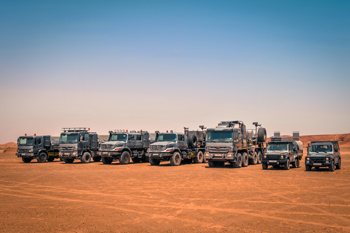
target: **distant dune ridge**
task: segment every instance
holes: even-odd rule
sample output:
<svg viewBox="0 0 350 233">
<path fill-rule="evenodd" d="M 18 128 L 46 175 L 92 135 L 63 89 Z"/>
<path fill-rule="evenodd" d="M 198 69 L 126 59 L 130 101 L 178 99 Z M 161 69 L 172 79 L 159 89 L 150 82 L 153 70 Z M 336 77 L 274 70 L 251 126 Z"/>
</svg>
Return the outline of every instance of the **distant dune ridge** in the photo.
<svg viewBox="0 0 350 233">
<path fill-rule="evenodd" d="M 305 148 L 311 141 L 329 141 L 327 140 L 335 141 L 339 141 L 340 146 L 343 147 L 350 147 L 350 133 L 346 133 L 348 134 L 335 134 L 315 135 L 308 135 L 300 136 L 300 139 L 303 143 Z M 13 142 L 9 142 L 5 144 L 0 144 L 0 153 L 4 151 L 6 151 L 6 149 L 16 149 L 17 147 L 17 143 Z M 282 135 L 282 137 L 289 137 L 291 138 L 293 136 L 287 135 Z M 268 138 L 267 141 L 270 141 L 270 138 Z"/>
</svg>

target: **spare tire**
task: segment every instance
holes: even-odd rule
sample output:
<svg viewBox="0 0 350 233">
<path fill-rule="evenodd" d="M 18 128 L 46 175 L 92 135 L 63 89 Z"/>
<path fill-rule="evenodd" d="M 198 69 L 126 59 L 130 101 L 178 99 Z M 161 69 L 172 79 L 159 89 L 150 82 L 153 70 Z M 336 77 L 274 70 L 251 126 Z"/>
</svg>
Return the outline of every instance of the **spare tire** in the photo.
<svg viewBox="0 0 350 233">
<path fill-rule="evenodd" d="M 265 142 L 266 140 L 266 129 L 264 128 L 259 128 L 258 131 L 258 142 L 261 143 Z"/>
<path fill-rule="evenodd" d="M 188 147 L 192 148 L 196 148 L 197 144 L 197 138 L 194 134 L 192 137 L 188 137 L 187 141 Z"/>
</svg>

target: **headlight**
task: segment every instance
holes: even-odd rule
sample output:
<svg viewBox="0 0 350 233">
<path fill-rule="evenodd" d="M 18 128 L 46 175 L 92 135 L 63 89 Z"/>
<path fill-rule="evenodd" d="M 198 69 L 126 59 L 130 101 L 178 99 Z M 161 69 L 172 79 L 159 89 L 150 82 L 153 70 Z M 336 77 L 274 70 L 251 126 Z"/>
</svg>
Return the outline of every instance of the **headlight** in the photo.
<svg viewBox="0 0 350 233">
<path fill-rule="evenodd" d="M 120 148 L 116 148 L 113 150 L 118 151 L 120 150 Z"/>
<path fill-rule="evenodd" d="M 307 156 L 307 160 L 310 160 L 309 156 L 308 158 Z"/>
<path fill-rule="evenodd" d="M 285 158 L 284 157 L 284 155 L 281 155 L 281 159 Z"/>
<path fill-rule="evenodd" d="M 326 158 L 327 162 L 329 159 L 327 156 Z"/>
<path fill-rule="evenodd" d="M 173 148 L 170 148 L 166 149 L 166 152 L 170 152 L 174 149 Z"/>
<path fill-rule="evenodd" d="M 264 158 L 267 158 L 267 155 L 264 155 Z"/>
</svg>

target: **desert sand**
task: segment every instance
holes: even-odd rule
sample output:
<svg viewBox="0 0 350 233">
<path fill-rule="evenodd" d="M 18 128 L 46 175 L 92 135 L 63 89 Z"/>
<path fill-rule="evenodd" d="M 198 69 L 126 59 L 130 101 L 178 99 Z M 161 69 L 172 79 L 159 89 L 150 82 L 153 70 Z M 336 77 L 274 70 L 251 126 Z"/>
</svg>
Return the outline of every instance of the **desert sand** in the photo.
<svg viewBox="0 0 350 233">
<path fill-rule="evenodd" d="M 21 159 L 15 156 L 15 148 L 11 148 L 0 154 L 0 232 L 185 232 L 330 232 L 350 232 L 350 136 L 346 133 L 346 138 L 341 143 L 342 169 L 331 172 L 325 170 L 305 172 L 304 159 L 301 168 L 296 168 L 286 171 L 282 169 L 274 169 L 262 170 L 262 165 L 251 165 L 246 168 L 234 169 L 227 166 L 220 168 L 209 168 L 207 164 L 187 164 L 172 168 L 167 161 L 158 166 L 151 166 L 147 163 L 123 165 L 118 164 L 104 165 L 100 162 L 85 164 L 76 161 L 72 164 L 66 164 L 56 159 L 54 162 L 40 164 L 35 161 L 25 165 Z M 320 140 L 315 136 L 304 136 L 303 140 Z"/>
</svg>

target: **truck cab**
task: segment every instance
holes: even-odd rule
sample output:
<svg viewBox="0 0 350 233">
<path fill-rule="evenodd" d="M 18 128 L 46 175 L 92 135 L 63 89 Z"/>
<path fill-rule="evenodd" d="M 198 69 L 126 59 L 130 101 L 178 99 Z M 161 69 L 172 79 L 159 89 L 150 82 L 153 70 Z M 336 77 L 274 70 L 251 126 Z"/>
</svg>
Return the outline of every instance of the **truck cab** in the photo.
<svg viewBox="0 0 350 233">
<path fill-rule="evenodd" d="M 20 136 L 17 141 L 17 151 L 16 155 L 22 158 L 23 163 L 30 163 L 33 159 L 37 159 L 38 162 L 42 163 L 47 161 L 52 162 L 56 157 L 57 159 L 59 154 L 58 151 L 58 144 L 51 136 L 47 135 L 41 136 L 36 136 L 34 133 L 34 136 Z"/>
<path fill-rule="evenodd" d="M 156 131 L 156 135 L 155 142 L 151 144 L 148 153 L 149 157 L 149 161 L 151 165 L 159 165 L 161 161 L 170 161 L 171 166 L 177 166 L 182 163 L 192 163 L 193 161 L 198 163 L 202 163 L 204 159 L 205 143 L 205 135 L 204 126 L 200 126 L 202 130 L 200 131 L 189 131 L 188 128 L 184 128 L 184 133 L 174 133 L 173 131 L 160 133 L 159 131 Z"/>
<path fill-rule="evenodd" d="M 305 166 L 307 171 L 310 171 L 314 166 L 317 171 L 320 167 L 328 167 L 329 171 L 334 171 L 336 167 L 336 169 L 341 169 L 341 159 L 340 150 L 339 146 L 338 141 L 313 141 L 308 146 L 307 155 L 305 159 Z"/>
<path fill-rule="evenodd" d="M 89 163 L 92 157 L 95 162 L 101 161 L 101 157 L 97 153 L 99 144 L 98 141 L 98 136 L 96 133 L 88 131 L 91 129 L 83 128 L 63 128 L 63 131 L 60 136 L 59 143 L 59 156 L 67 163 L 72 163 L 76 159 L 80 159 L 82 163 Z"/>
<path fill-rule="evenodd" d="M 102 157 L 103 164 L 111 164 L 113 160 L 118 160 L 122 164 L 126 164 L 130 163 L 130 157 L 134 163 L 143 162 L 148 162 L 148 158 L 146 154 L 150 144 L 150 141 L 154 140 L 154 135 L 150 134 L 146 131 L 124 131 L 120 130 L 118 131 L 109 131 L 109 136 L 108 141 L 100 144 L 98 155 Z"/>
<path fill-rule="evenodd" d="M 265 149 L 264 143 L 266 139 L 266 130 L 261 125 L 254 121 L 255 129 L 251 130 L 247 130 L 245 124 L 241 121 L 222 121 L 214 128 L 207 128 L 206 141 L 205 156 L 208 161 L 209 167 L 223 166 L 225 162 L 229 162 L 231 166 L 239 168 L 248 166 L 250 164 L 256 164 L 260 163 Z"/>
</svg>

